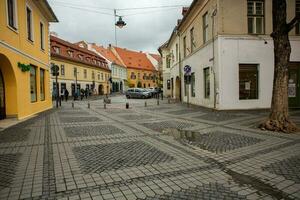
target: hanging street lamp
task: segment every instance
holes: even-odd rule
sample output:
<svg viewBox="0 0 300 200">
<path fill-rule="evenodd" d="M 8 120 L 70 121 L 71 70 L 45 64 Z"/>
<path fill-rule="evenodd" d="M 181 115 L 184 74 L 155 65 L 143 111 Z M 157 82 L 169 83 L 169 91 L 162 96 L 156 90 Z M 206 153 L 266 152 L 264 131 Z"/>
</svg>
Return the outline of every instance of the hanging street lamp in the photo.
<svg viewBox="0 0 300 200">
<path fill-rule="evenodd" d="M 119 16 L 119 19 L 115 24 L 117 27 L 122 28 L 127 25 L 126 24 L 123 20 L 122 17 L 123 16 Z"/>
</svg>

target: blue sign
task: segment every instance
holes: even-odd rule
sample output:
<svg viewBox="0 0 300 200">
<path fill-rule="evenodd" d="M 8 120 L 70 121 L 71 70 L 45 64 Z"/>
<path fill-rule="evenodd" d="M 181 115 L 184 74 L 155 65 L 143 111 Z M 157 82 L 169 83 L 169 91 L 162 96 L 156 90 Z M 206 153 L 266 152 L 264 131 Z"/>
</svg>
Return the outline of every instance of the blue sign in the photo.
<svg viewBox="0 0 300 200">
<path fill-rule="evenodd" d="M 184 68 L 184 71 L 186 75 L 192 74 L 191 73 L 191 67 L 188 65 L 187 64 Z"/>
</svg>

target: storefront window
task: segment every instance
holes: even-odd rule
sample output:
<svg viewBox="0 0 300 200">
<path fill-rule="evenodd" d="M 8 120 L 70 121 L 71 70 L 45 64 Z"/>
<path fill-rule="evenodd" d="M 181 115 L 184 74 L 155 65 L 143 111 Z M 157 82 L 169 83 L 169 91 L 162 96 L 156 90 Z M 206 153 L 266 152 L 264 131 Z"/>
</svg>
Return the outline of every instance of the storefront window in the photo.
<svg viewBox="0 0 300 200">
<path fill-rule="evenodd" d="M 30 90 L 31 98 L 31 102 L 36 102 L 37 100 L 37 95 L 36 80 L 36 67 L 35 67 L 31 65 L 30 70 Z"/>
<path fill-rule="evenodd" d="M 40 69 L 40 97 L 41 101 L 44 101 L 45 99 L 45 71 L 44 69 Z"/>
<path fill-rule="evenodd" d="M 240 100 L 251 99 L 258 99 L 258 67 L 257 65 L 253 65 L 241 64 L 239 67 L 239 98 Z"/>
<path fill-rule="evenodd" d="M 192 73 L 191 76 L 191 96 L 194 97 L 195 97 L 195 73 Z"/>
<path fill-rule="evenodd" d="M 205 68 L 204 71 L 204 96 L 205 98 L 209 98 L 210 96 L 210 70 L 209 68 Z"/>
</svg>

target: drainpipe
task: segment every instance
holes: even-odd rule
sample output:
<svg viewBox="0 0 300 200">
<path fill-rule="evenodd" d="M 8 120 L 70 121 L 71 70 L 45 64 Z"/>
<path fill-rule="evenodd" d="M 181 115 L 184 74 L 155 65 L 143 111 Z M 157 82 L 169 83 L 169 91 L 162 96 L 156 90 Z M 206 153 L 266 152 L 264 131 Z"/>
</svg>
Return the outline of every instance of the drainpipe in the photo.
<svg viewBox="0 0 300 200">
<path fill-rule="evenodd" d="M 182 86 L 182 69 L 181 71 L 182 66 L 181 53 L 180 54 L 181 50 L 181 47 L 180 42 L 181 44 L 180 36 L 181 36 L 178 30 L 176 30 L 176 34 L 177 34 L 179 40 L 177 41 L 179 41 L 178 44 L 179 64 L 179 75 L 180 83 L 179 94 L 180 102 L 182 102 L 182 88 L 181 90 Z"/>
<path fill-rule="evenodd" d="M 217 96 L 216 79 L 215 62 L 215 46 L 214 48 L 215 43 L 214 32 L 215 16 L 217 15 L 217 9 L 214 9 L 214 10 L 211 17 L 212 17 L 212 47 L 213 59 L 213 63 L 212 68 L 214 80 L 214 110 L 216 110 L 216 104 Z"/>
</svg>

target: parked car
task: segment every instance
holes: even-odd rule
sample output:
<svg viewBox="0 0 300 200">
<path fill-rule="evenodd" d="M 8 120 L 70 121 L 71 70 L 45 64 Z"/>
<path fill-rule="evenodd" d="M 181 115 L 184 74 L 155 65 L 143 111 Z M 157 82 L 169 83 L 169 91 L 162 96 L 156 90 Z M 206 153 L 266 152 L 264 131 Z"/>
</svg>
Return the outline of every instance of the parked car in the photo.
<svg viewBox="0 0 300 200">
<path fill-rule="evenodd" d="M 125 94 L 127 96 L 125 97 L 129 99 L 132 98 L 144 98 L 142 99 L 150 98 L 152 94 L 150 94 L 152 93 L 144 89 L 140 88 L 131 88 L 127 90 Z"/>
</svg>

